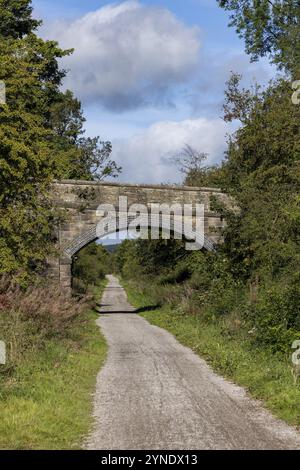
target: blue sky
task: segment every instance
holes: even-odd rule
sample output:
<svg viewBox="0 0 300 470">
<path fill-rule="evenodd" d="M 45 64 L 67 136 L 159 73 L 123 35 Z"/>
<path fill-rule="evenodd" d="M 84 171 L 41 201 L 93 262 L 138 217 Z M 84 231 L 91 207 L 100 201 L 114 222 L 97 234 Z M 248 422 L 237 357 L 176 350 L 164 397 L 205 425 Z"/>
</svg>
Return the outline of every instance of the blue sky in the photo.
<svg viewBox="0 0 300 470">
<path fill-rule="evenodd" d="M 186 143 L 198 149 L 209 154 L 208 163 L 221 162 L 226 145 L 226 134 L 234 130 L 234 125 L 227 125 L 221 120 L 223 92 L 231 70 L 242 73 L 244 86 L 248 86 L 255 80 L 264 83 L 271 78 L 273 71 L 265 60 L 251 65 L 244 51 L 244 45 L 232 28 L 228 28 L 228 14 L 218 7 L 216 0 L 133 0 L 118 2 L 95 0 L 65 0 L 56 1 L 34 0 L 35 15 L 45 20 L 40 32 L 44 38 L 58 40 L 63 47 L 74 47 L 75 51 L 72 57 L 65 59 L 62 65 L 70 71 L 64 86 L 73 90 L 83 105 L 86 118 L 86 133 L 92 136 L 98 135 L 113 142 L 113 156 L 124 169 L 119 181 L 139 183 L 165 183 L 180 182 L 182 177 L 171 161 L 171 156 L 179 152 Z"/>
</svg>

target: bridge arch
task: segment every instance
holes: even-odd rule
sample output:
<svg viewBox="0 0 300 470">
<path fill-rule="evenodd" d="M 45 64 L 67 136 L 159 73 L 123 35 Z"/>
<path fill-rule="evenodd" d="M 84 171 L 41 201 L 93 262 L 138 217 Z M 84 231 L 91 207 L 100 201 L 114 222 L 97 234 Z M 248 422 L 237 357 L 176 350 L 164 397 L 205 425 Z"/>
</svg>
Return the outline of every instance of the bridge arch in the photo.
<svg viewBox="0 0 300 470">
<path fill-rule="evenodd" d="M 120 231 L 126 230 L 130 230 L 129 224 L 125 227 L 119 228 L 117 225 L 116 229 L 106 230 L 108 231 L 99 232 L 98 227 L 98 223 L 79 236 L 75 238 L 63 248 L 63 257 L 71 259 L 79 251 L 87 245 L 92 242 L 102 238 L 105 236 L 113 234 Z M 175 229 L 173 221 L 171 222 L 170 227 L 161 223 L 157 227 L 163 232 L 170 232 L 177 235 L 181 236 L 188 241 L 192 241 L 194 238 L 194 232 L 191 230 L 184 233 L 183 235 L 181 231 Z M 214 243 L 205 235 L 201 236 L 200 246 L 197 248 L 204 249 L 207 251 L 214 251 L 215 247 Z M 140 229 L 150 229 L 149 224 L 140 224 Z"/>
<path fill-rule="evenodd" d="M 61 284 L 66 288 L 71 288 L 72 280 L 72 265 L 73 257 L 83 248 L 94 241 L 99 240 L 105 236 L 113 234 L 117 232 L 130 229 L 129 222 L 127 227 L 117 227 L 114 229 L 99 232 L 99 225 L 96 224 L 80 235 L 74 238 L 73 240 L 63 247 L 63 251 L 60 263 L 60 276 Z M 160 221 L 159 225 L 155 228 L 159 228 L 162 232 L 175 234 L 187 241 L 194 241 L 194 234 L 193 230 L 187 231 L 187 229 L 183 235 L 181 231 L 177 231 L 172 220 L 170 225 L 165 225 Z M 210 252 L 215 250 L 215 245 L 206 235 L 202 235 L 197 249 L 203 249 Z M 140 225 L 140 229 L 150 229 L 149 223 Z"/>
<path fill-rule="evenodd" d="M 154 203 L 173 205 L 178 203 L 182 204 L 202 204 L 204 208 L 204 233 L 201 248 L 213 252 L 214 246 L 223 241 L 221 231 L 224 226 L 225 222 L 220 215 L 211 209 L 211 198 L 213 197 L 224 202 L 227 206 L 231 204 L 228 197 L 221 190 L 212 188 L 201 188 L 159 185 L 134 185 L 118 183 L 103 183 L 67 180 L 56 182 L 53 186 L 53 197 L 55 204 L 66 212 L 66 222 L 58 228 L 58 242 L 59 256 L 50 262 L 50 272 L 53 278 L 58 279 L 61 286 L 67 290 L 71 291 L 71 266 L 74 255 L 83 247 L 109 233 L 107 230 L 103 235 L 99 232 L 99 223 L 102 219 L 97 210 L 100 205 L 109 204 L 115 208 L 118 215 L 118 205 L 120 196 L 127 196 L 129 206 L 136 204 L 142 204 L 148 208 Z M 194 241 L 193 232 L 189 234 L 185 230 L 185 239 Z M 176 225 L 171 218 L 170 232 L 176 233 Z M 123 226 L 119 228 L 117 219 L 117 226 L 110 233 L 116 232 L 129 228 Z M 160 221 L 160 229 L 164 231 L 170 228 L 162 226 Z M 195 221 L 195 213 L 191 217 Z M 147 224 L 140 228 L 148 228 Z"/>
</svg>

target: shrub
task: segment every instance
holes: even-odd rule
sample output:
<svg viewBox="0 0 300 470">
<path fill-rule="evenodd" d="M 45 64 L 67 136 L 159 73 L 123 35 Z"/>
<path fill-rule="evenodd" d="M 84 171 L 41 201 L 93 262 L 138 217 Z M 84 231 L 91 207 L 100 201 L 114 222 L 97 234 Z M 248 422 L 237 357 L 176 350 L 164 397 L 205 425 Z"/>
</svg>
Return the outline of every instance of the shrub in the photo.
<svg viewBox="0 0 300 470">
<path fill-rule="evenodd" d="M 252 305 L 248 304 L 244 309 L 244 317 L 254 325 L 254 337 L 257 342 L 270 345 L 274 349 L 285 350 L 291 346 L 293 340 L 300 338 L 300 285 L 296 282 L 286 286 L 278 285 L 273 285 L 269 288 L 265 289 L 260 293 L 257 303 Z"/>
<path fill-rule="evenodd" d="M 191 272 L 188 266 L 184 264 L 183 264 L 176 266 L 173 270 L 166 272 L 168 273 L 162 274 L 159 278 L 159 283 L 164 284 L 172 284 L 181 283 L 185 281 L 190 278 L 191 274 Z"/>
<path fill-rule="evenodd" d="M 80 296 L 85 295 L 87 294 L 88 290 L 88 284 L 83 280 L 79 278 L 75 277 L 73 277 L 72 280 L 72 287 L 75 294 Z"/>
<path fill-rule="evenodd" d="M 47 339 L 55 337 L 59 339 L 68 338 L 73 324 L 80 319 L 80 315 L 87 306 L 88 298 L 86 297 L 79 301 L 67 296 L 63 290 L 59 289 L 57 285 L 42 286 L 32 286 L 25 291 L 11 282 L 3 277 L 0 281 L 0 322 L 1 340 L 5 341 L 8 347 L 8 364 L 1 370 L 13 367 L 22 357 L 29 350 L 37 351 L 43 347 Z"/>
<path fill-rule="evenodd" d="M 97 245 L 96 243 L 92 243 L 80 251 L 74 260 L 72 269 L 73 279 L 73 290 L 78 294 L 85 294 L 89 291 L 89 286 L 97 286 L 104 279 L 105 275 L 108 271 L 109 259 L 109 252 L 101 245 Z"/>
</svg>

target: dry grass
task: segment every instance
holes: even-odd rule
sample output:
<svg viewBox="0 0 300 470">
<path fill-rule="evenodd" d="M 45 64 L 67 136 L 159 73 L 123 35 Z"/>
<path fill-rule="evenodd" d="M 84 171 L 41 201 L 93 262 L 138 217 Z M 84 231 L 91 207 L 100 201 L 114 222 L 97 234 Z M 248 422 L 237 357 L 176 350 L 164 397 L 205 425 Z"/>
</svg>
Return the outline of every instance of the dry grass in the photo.
<svg viewBox="0 0 300 470">
<path fill-rule="evenodd" d="M 25 291 L 17 285 L 6 278 L 0 278 L 0 322 L 1 340 L 5 341 L 7 345 L 8 359 L 6 366 L 0 366 L 0 372 L 9 371 L 19 363 L 27 352 L 37 351 L 43 349 L 47 340 L 52 338 L 71 339 L 72 326 L 85 320 L 81 314 L 88 309 L 90 299 L 86 297 L 80 300 L 69 297 L 60 289 L 55 285 L 41 286 L 32 286 Z"/>
<path fill-rule="evenodd" d="M 0 449 L 62 449 L 79 448 L 91 425 L 91 394 L 95 385 L 96 375 L 105 359 L 106 351 L 106 343 L 95 323 L 97 314 L 90 309 L 88 298 L 78 300 L 69 298 L 55 286 L 36 286 L 24 291 L 5 279 L 0 279 L 0 339 L 7 343 L 8 360 L 6 365 L 0 365 Z M 97 298 L 102 292 L 103 286 L 97 290 Z"/>
</svg>

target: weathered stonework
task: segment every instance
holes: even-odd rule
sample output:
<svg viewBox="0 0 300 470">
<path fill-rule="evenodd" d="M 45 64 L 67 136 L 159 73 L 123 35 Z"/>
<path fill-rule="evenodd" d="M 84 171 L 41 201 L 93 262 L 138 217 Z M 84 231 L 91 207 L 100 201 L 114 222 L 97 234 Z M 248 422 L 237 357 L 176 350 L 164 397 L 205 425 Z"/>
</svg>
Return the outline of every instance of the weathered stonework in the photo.
<svg viewBox="0 0 300 470">
<path fill-rule="evenodd" d="M 53 198 L 56 205 L 66 210 L 67 214 L 66 222 L 59 227 L 58 236 L 60 259 L 50 261 L 51 274 L 54 278 L 58 278 L 61 286 L 67 289 L 71 289 L 71 272 L 72 258 L 78 251 L 89 243 L 97 239 L 96 227 L 101 220 L 101 216 L 97 216 L 97 210 L 100 204 L 111 204 L 117 209 L 119 205 L 119 196 L 128 196 L 128 206 L 134 204 L 143 204 L 150 208 L 150 203 L 155 203 L 172 205 L 176 203 L 185 204 L 204 204 L 205 210 L 204 232 L 205 232 L 204 248 L 211 251 L 214 245 L 222 242 L 221 231 L 225 223 L 218 214 L 211 210 L 211 200 L 213 196 L 227 205 L 231 203 L 226 195 L 217 189 L 174 186 L 142 185 L 134 185 L 118 183 L 104 183 L 81 181 L 66 180 L 54 183 L 53 188 Z"/>
</svg>

